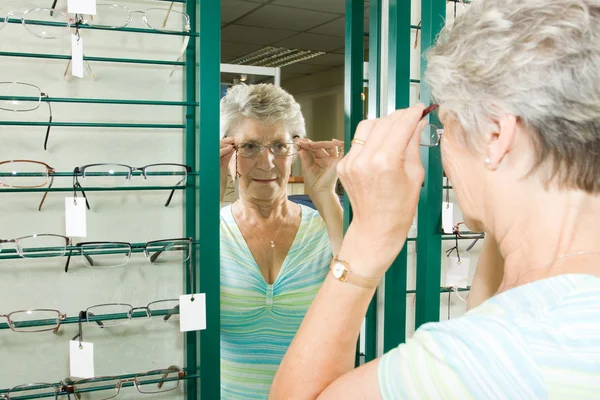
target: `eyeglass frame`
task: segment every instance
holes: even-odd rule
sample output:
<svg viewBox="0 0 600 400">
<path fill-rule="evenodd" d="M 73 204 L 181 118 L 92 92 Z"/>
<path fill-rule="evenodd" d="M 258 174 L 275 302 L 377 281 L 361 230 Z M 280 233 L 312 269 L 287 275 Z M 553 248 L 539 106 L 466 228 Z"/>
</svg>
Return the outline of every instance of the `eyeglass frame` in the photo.
<svg viewBox="0 0 600 400">
<path fill-rule="evenodd" d="M 30 235 L 17 238 L 9 239 L 0 239 L 0 245 L 3 243 L 14 243 L 16 246 L 16 250 L 18 255 L 23 258 L 36 258 L 34 257 L 27 257 L 23 256 L 22 249 L 18 242 L 23 239 L 33 238 L 37 237 L 46 236 L 58 237 L 65 240 L 64 253 L 56 257 L 62 256 L 66 255 L 67 249 L 65 249 L 71 245 L 71 238 L 63 235 L 57 234 L 34 234 Z"/>
<path fill-rule="evenodd" d="M 436 129 L 437 139 L 436 143 L 432 145 L 428 145 L 419 143 L 420 147 L 427 147 L 429 148 L 436 147 L 440 144 L 442 136 L 444 132 L 444 129 L 437 126 L 433 124 L 427 124 L 430 125 Z M 423 110 L 422 117 L 421 115 L 421 120 L 423 119 L 435 110 L 439 108 L 438 104 L 433 103 Z"/>
<path fill-rule="evenodd" d="M 147 179 L 146 170 L 148 167 L 161 166 L 177 166 L 186 168 L 184 178 L 181 182 L 187 183 L 187 179 L 192 169 L 190 166 L 184 164 L 170 163 L 157 163 L 139 167 L 133 167 L 128 165 L 117 163 L 94 163 L 76 167 L 73 172 L 73 181 L 74 197 L 76 198 L 77 188 L 81 191 L 86 203 L 87 210 L 91 209 L 88 198 L 79 181 L 78 176 L 85 178 L 85 170 L 90 167 L 105 166 L 118 166 L 126 168 L 129 170 L 124 180 L 130 180 L 134 171 L 141 171 L 144 179 Z M 175 193 L 175 189 L 172 189 L 164 206 L 168 207 Z M 185 187 L 185 185 L 177 184 L 176 187 Z"/>
<path fill-rule="evenodd" d="M 157 252 L 150 257 L 147 247 L 155 243 L 174 241 L 187 241 L 189 245 L 188 252 L 188 258 L 182 262 L 188 261 L 192 255 L 192 248 L 193 242 L 192 238 L 175 238 L 171 239 L 167 239 L 148 241 L 143 245 L 145 257 L 152 263 L 162 254 L 162 250 Z M 89 242 L 81 242 L 74 245 L 76 247 L 81 247 L 85 245 L 96 244 L 116 244 L 127 245 L 129 250 L 128 252 L 127 261 L 128 263 L 132 252 L 132 249 L 142 247 L 140 246 L 133 246 L 133 244 L 129 242 L 109 241 L 91 241 Z M 73 251 L 78 251 L 81 256 L 86 258 L 92 265 L 91 257 L 82 253 L 84 249 L 70 250 L 65 266 L 65 273 L 68 272 L 71 258 L 73 255 Z"/>
<path fill-rule="evenodd" d="M 0 314 L 0 318 L 6 318 L 8 327 L 14 332 L 21 333 L 36 333 L 48 331 L 53 331 L 54 334 L 56 334 L 60 328 L 62 320 L 63 322 L 66 318 L 66 313 L 62 313 L 58 310 L 54 309 L 27 309 L 21 310 L 13 311 L 7 314 Z M 57 312 L 57 321 L 56 326 L 49 328 L 44 328 L 35 330 L 31 330 L 25 331 L 17 330 L 12 326 L 13 322 L 10 318 L 11 315 L 18 313 L 35 312 L 35 311 L 52 312 Z"/>
<path fill-rule="evenodd" d="M 0 393 L 0 400 L 11 400 L 10 393 L 12 391 L 15 389 L 20 389 L 16 393 L 23 392 L 30 389 L 21 389 L 22 388 L 32 387 L 34 388 L 29 390 L 34 390 L 36 386 L 41 386 L 50 388 L 51 386 L 55 392 L 55 400 L 57 400 L 59 394 L 63 389 L 63 381 L 58 384 L 54 383 L 46 383 L 38 382 L 36 383 L 31 383 L 14 386 L 3 393 Z M 27 396 L 27 394 L 25 393 L 22 395 Z M 18 395 L 21 396 L 21 394 Z"/>
<path fill-rule="evenodd" d="M 1 165 L 8 163 L 22 162 L 27 163 L 25 162 L 39 164 L 45 166 L 47 170 L 47 177 L 50 178 L 50 183 L 48 186 L 48 190 L 53 186 L 54 178 L 53 174 L 57 171 L 54 168 L 45 163 L 40 161 L 30 160 L 7 160 L 0 162 L 0 166 Z M 25 188 L 39 188 L 45 186 L 48 180 L 42 185 L 30 186 L 15 186 L 3 184 L 0 178 L 0 187 Z M 38 211 L 41 211 L 46 198 L 49 192 L 44 192 L 43 196 L 38 207 Z"/>
<path fill-rule="evenodd" d="M 153 394 L 162 393 L 175 390 L 179 387 L 179 382 L 186 377 L 186 371 L 176 365 L 172 365 L 165 369 L 157 369 L 137 374 L 130 378 L 121 378 L 117 376 L 104 376 L 91 378 L 81 379 L 74 381 L 70 378 L 66 378 L 62 383 L 62 390 L 67 393 L 68 399 L 71 400 L 71 393 L 77 398 L 79 398 L 78 393 L 75 392 L 75 385 L 90 382 L 116 381 L 115 387 L 116 393 L 111 397 L 104 398 L 103 400 L 106 400 L 117 397 L 124 383 L 134 383 L 134 385 L 140 394 Z M 175 387 L 170 389 L 154 392 L 142 392 L 139 387 L 143 384 L 138 381 L 137 377 L 150 375 L 151 373 L 164 372 L 162 380 L 166 379 L 170 371 L 177 372 L 177 383 Z M 158 382 L 158 388 L 160 389 L 165 382 Z"/>
<path fill-rule="evenodd" d="M 47 105 L 49 112 L 49 116 L 48 125 L 44 141 L 44 150 L 47 150 L 47 145 L 53 119 L 53 115 L 51 106 L 48 94 L 42 91 L 40 87 L 29 83 L 14 81 L 13 82 L 7 81 L 1 81 L 0 85 L 5 84 L 13 84 L 29 86 L 37 89 L 40 93 L 37 106 L 34 108 L 27 110 L 13 110 L 5 108 L 0 107 L 0 110 L 14 112 L 24 112 L 35 111 L 41 106 L 42 98 Z"/>
</svg>

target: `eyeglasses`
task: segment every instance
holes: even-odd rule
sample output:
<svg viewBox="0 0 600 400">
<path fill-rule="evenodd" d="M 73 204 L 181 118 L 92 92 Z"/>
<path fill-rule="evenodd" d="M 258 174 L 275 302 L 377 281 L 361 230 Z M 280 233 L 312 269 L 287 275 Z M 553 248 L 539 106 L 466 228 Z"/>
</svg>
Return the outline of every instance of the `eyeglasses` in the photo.
<svg viewBox="0 0 600 400">
<path fill-rule="evenodd" d="M 128 263 L 131 256 L 133 244 L 125 242 L 82 242 L 75 245 L 78 249 L 73 251 L 80 253 L 84 265 L 95 268 L 109 268 L 122 266 Z M 161 262 L 163 263 L 174 262 L 184 263 L 190 259 L 192 247 L 192 238 L 178 238 L 176 239 L 167 239 L 151 241 L 144 244 L 143 249 L 146 258 L 152 263 Z M 65 267 L 65 272 L 67 272 L 72 254 L 69 254 Z"/>
<path fill-rule="evenodd" d="M 123 325 L 129 323 L 132 318 L 146 317 L 146 318 L 162 316 L 164 323 L 168 321 L 174 316 L 179 315 L 179 299 L 166 299 L 150 302 L 147 306 L 139 307 L 133 307 L 132 305 L 124 303 L 111 303 L 95 305 L 88 308 L 80 313 L 80 319 L 89 323 L 93 323 L 92 326 L 103 328 Z M 77 340 L 78 335 L 72 340 Z"/>
<path fill-rule="evenodd" d="M 0 394 L 0 400 L 10 400 L 27 399 L 41 397 L 58 399 L 58 395 L 62 388 L 62 385 L 58 384 L 42 383 L 31 383 L 29 384 L 19 385 L 12 388 L 5 392 Z"/>
<path fill-rule="evenodd" d="M 13 112 L 22 112 L 35 111 L 40 107 L 42 99 L 48 99 L 48 95 L 40 90 L 40 88 L 32 84 L 17 82 L 0 82 L 0 109 Z M 46 101 L 48 107 L 49 117 L 48 124 L 52 123 L 53 118 L 52 114 L 52 110 L 50 102 Z M 44 143 L 44 150 L 47 150 L 47 143 L 51 127 L 50 124 L 47 128 Z"/>
<path fill-rule="evenodd" d="M 159 369 L 136 375 L 130 378 L 124 378 L 107 376 L 73 381 L 67 378 L 64 382 L 63 390 L 70 394 L 73 394 L 79 400 L 105 400 L 117 397 L 122 387 L 134 384 L 139 393 L 144 394 L 156 394 L 171 391 L 178 388 L 180 380 L 185 378 L 185 372 L 177 366 L 171 366 L 166 369 Z M 100 393 L 95 390 L 102 390 Z"/>
<path fill-rule="evenodd" d="M 439 127 L 438 125 L 429 123 L 425 127 L 421 133 L 420 140 L 420 146 L 429 147 L 435 147 L 439 145 L 442 136 L 444 132 L 444 129 Z M 436 104 L 432 104 L 424 110 L 421 119 L 425 118 L 427 115 L 432 114 L 434 117 L 434 121 L 439 121 L 437 114 L 437 111 L 440 106 Z"/>
<path fill-rule="evenodd" d="M 122 164 L 106 163 L 99 163 L 97 164 L 90 164 L 75 168 L 73 174 L 73 188 L 98 187 L 119 187 L 131 180 L 132 176 L 142 176 L 147 183 L 152 186 L 164 186 L 169 187 L 186 185 L 188 175 L 192 168 L 184 164 L 162 163 L 153 164 L 141 167 L 134 167 Z M 175 191 L 173 188 L 164 206 L 169 206 Z M 82 191 L 89 209 L 89 203 L 84 191 Z"/>
<path fill-rule="evenodd" d="M 268 148 L 275 157 L 287 157 L 292 156 L 298 153 L 301 147 L 297 143 L 291 142 L 276 142 L 265 145 L 254 142 L 244 142 L 234 146 L 235 148 L 242 157 L 252 158 L 260 155 Z"/>
<path fill-rule="evenodd" d="M 48 188 L 51 188 L 54 180 L 53 174 L 55 173 L 55 169 L 51 167 L 47 164 L 39 161 L 29 160 L 9 160 L 0 162 L 0 187 L 25 188 L 37 188 L 45 186 L 49 182 Z M 47 196 L 48 192 L 45 192 L 37 209 L 40 211 Z"/>
<path fill-rule="evenodd" d="M 22 26 L 29 32 L 39 38 L 44 39 L 57 39 L 71 35 L 71 28 L 78 20 L 61 11 L 57 10 L 53 8 L 36 8 L 25 11 L 21 13 L 13 11 L 8 12 L 5 18 L 0 24 L 0 30 L 6 27 L 11 18 L 20 18 Z M 90 77 L 95 80 L 91 67 L 87 61 L 84 61 L 84 64 Z"/>
<path fill-rule="evenodd" d="M 49 309 L 32 309 L 30 310 L 21 310 L 12 312 L 8 314 L 0 315 L 0 318 L 6 318 L 8 327 L 15 332 L 37 332 L 52 331 L 56 334 L 60 327 L 61 321 L 65 320 L 66 315 L 57 310 Z"/>
<path fill-rule="evenodd" d="M 9 248 L 16 251 L 19 256 L 25 258 L 56 257 L 66 255 L 66 247 L 70 245 L 71 239 L 65 236 L 54 234 L 37 234 L 13 239 L 0 239 L 0 253 Z"/>
</svg>

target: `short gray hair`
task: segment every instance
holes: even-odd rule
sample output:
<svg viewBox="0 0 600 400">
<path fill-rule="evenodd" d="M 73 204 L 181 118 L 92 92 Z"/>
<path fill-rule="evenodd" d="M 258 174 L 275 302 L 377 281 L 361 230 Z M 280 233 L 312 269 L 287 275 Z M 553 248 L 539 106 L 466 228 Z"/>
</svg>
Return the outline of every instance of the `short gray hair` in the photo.
<svg viewBox="0 0 600 400">
<path fill-rule="evenodd" d="M 589 193 L 600 193 L 600 0 L 475 0 L 464 14 L 442 30 L 437 43 L 427 54 L 428 64 L 425 80 L 430 86 L 432 95 L 462 126 L 468 143 L 473 144 L 473 134 L 489 126 L 490 121 L 496 121 L 506 114 L 515 115 L 532 134 L 532 138 L 538 150 L 534 170 L 546 161 L 551 162 L 552 176 L 558 178 L 559 187 L 584 190 Z"/>
<path fill-rule="evenodd" d="M 220 108 L 220 132 L 221 138 L 229 136 L 241 117 L 250 118 L 262 124 L 269 125 L 282 121 L 285 127 L 292 137 L 297 136 L 302 138 L 306 136 L 305 121 L 299 105 L 291 95 L 280 87 L 272 84 L 262 84 L 250 85 L 240 84 L 229 88 L 226 95 L 221 99 Z"/>
</svg>

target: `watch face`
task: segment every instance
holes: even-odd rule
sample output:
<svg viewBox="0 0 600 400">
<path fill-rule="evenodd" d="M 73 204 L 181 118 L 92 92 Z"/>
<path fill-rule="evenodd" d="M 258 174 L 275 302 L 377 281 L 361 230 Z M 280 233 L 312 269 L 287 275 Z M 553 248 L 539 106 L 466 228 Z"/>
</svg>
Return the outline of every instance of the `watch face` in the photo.
<svg viewBox="0 0 600 400">
<path fill-rule="evenodd" d="M 345 267 L 342 263 L 336 262 L 333 267 L 333 271 L 332 271 L 335 278 L 339 279 L 343 276 L 345 271 Z"/>
</svg>

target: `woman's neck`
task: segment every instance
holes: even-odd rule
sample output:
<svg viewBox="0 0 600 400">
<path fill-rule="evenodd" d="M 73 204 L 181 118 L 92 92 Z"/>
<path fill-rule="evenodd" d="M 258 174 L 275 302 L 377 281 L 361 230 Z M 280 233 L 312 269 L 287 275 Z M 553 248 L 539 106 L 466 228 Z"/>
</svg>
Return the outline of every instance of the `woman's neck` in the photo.
<svg viewBox="0 0 600 400">
<path fill-rule="evenodd" d="M 291 205 L 287 198 L 288 197 L 284 194 L 274 199 L 266 200 L 260 200 L 249 197 L 241 193 L 239 199 L 234 203 L 234 207 L 239 214 L 241 216 L 246 220 L 251 221 L 278 220 L 284 218 L 290 214 L 291 210 Z"/>
<path fill-rule="evenodd" d="M 512 199 L 509 207 L 506 203 L 503 209 L 493 215 L 501 216 L 495 218 L 492 231 L 497 240 L 505 262 L 503 280 L 499 292 L 518 286 L 553 276 L 570 273 L 578 273 L 600 275 L 600 208 L 600 196 L 592 196 L 580 191 L 559 191 L 555 189 L 539 190 L 526 190 L 520 194 L 520 204 Z"/>
</svg>

